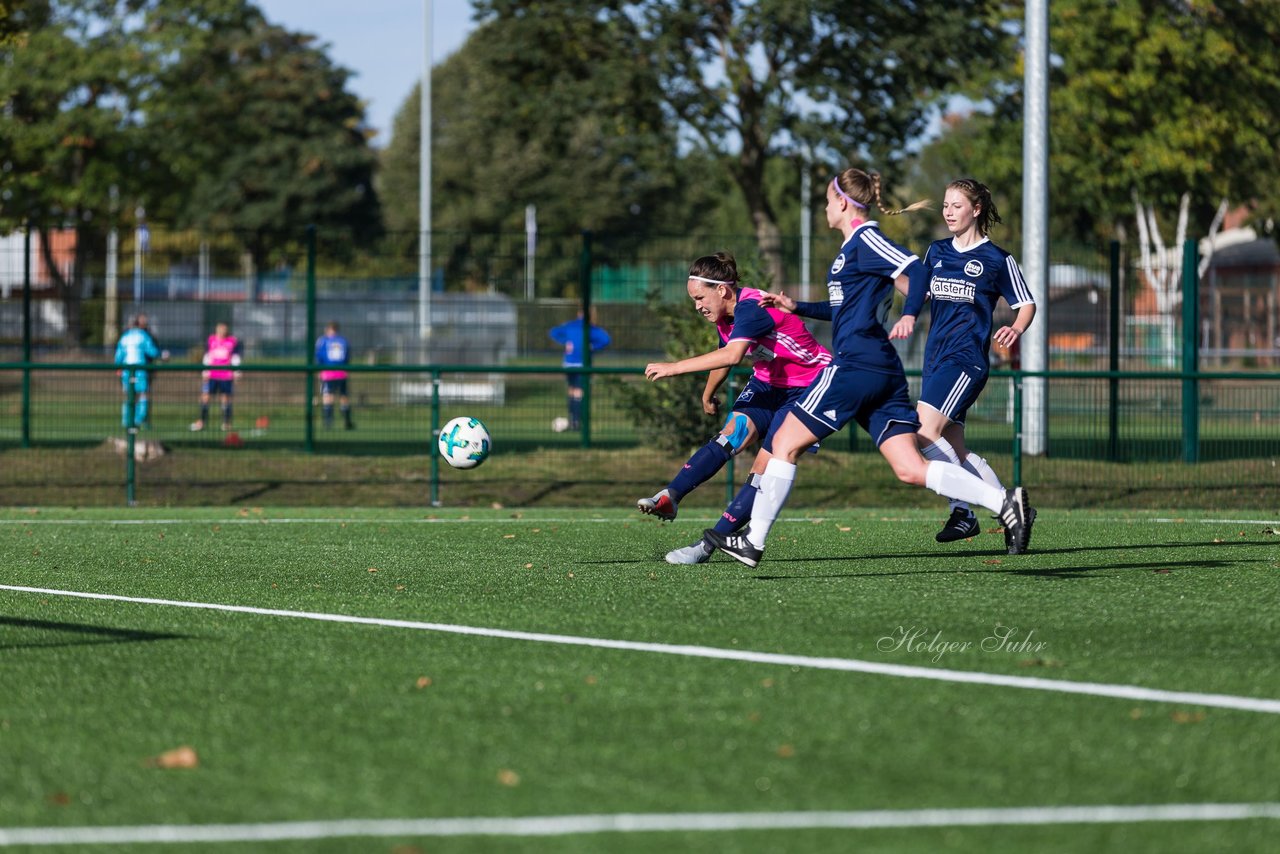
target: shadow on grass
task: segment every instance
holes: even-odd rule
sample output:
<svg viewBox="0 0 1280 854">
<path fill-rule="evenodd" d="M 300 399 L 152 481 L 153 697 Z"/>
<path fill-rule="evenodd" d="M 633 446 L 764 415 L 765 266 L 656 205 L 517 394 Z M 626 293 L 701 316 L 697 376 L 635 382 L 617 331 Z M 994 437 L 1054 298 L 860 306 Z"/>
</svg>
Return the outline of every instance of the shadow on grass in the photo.
<svg viewBox="0 0 1280 854">
<path fill-rule="evenodd" d="M 0 641 L 0 650 L 6 650 L 155 641 L 177 639 L 188 639 L 186 635 L 151 632 L 132 629 L 120 629 L 75 623 L 0 617 L 0 629 L 15 628 L 20 632 L 3 631 L 6 638 L 13 634 L 33 632 L 40 633 L 54 633 L 77 636 L 73 639 L 50 638 L 46 641 L 11 642 L 6 639 Z"/>
</svg>

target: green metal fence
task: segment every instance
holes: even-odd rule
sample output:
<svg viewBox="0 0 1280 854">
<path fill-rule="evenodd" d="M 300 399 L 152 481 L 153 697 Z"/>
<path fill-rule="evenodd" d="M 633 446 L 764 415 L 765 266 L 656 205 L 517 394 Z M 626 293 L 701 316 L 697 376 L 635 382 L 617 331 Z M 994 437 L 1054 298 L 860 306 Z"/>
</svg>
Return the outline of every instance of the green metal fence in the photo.
<svg viewBox="0 0 1280 854">
<path fill-rule="evenodd" d="M 155 236 L 150 256 L 123 241 L 118 274 L 109 287 L 102 248 L 82 253 L 79 344 L 67 345 L 67 319 L 29 242 L 0 268 L 23 273 L 0 294 L 0 503 L 322 503 L 591 502 L 615 489 L 640 495 L 666 482 L 677 459 L 647 451 L 652 443 L 627 410 L 617 384 L 643 382 L 642 365 L 663 355 L 662 312 L 688 311 L 682 275 L 691 257 L 724 246 L 748 259 L 749 237 L 680 236 L 637 245 L 623 236 L 541 235 L 536 248 L 514 235 L 435 235 L 432 290 L 417 291 L 415 241 L 393 236 L 374 251 L 310 230 L 278 244 L 269 270 L 244 270 L 231 237 Z M 1001 361 L 967 423 L 968 442 L 1003 474 L 1064 506 L 1150 501 L 1154 506 L 1279 506 L 1276 461 L 1280 456 L 1280 351 L 1269 340 L 1247 353 L 1210 344 L 1239 338 L 1244 323 L 1271 329 L 1275 319 L 1230 316 L 1215 292 L 1198 294 L 1193 244 L 1183 260 L 1184 307 L 1178 317 L 1153 318 L 1139 310 L 1136 272 L 1115 243 L 1108 249 L 1060 250 L 1049 274 L 1049 372 L 1029 375 Z M 132 437 L 119 426 L 128 398 L 109 359 L 120 328 L 139 310 L 150 314 L 153 330 L 174 361 L 154 366 L 151 429 Z M 247 344 L 236 391 L 233 430 L 193 433 L 204 337 L 216 322 L 228 322 Z M 595 312 L 614 339 L 586 368 L 590 401 L 581 433 L 557 433 L 552 424 L 565 413 L 565 372 L 546 330 L 585 309 Z M 320 325 L 339 319 L 355 351 L 350 380 L 357 430 L 326 430 L 320 422 L 311 349 Z M 813 502 L 856 502 L 869 477 L 883 475 L 868 438 L 852 432 L 824 443 Z M 471 473 L 443 469 L 432 449 L 437 426 L 458 413 L 482 418 L 496 437 L 495 461 Z M 928 317 L 901 350 L 915 392 Z M 1020 389 L 1024 380 L 1044 381 L 1043 413 L 1032 412 Z M 1036 454 L 1026 454 L 1022 423 L 1040 420 L 1046 428 Z M 731 466 L 720 489 L 702 489 L 698 499 L 713 507 L 731 492 L 736 474 Z M 1224 287 L 1280 290 L 1280 277 L 1234 285 L 1224 272 L 1209 278 Z M 656 287 L 665 300 L 655 313 L 644 297 Z M 787 243 L 789 265 L 799 244 Z"/>
</svg>

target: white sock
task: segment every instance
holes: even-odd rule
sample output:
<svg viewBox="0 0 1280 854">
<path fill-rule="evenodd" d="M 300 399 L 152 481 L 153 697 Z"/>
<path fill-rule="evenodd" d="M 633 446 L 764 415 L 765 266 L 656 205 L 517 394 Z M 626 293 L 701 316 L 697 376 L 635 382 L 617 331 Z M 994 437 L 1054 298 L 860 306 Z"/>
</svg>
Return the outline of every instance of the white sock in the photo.
<svg viewBox="0 0 1280 854">
<path fill-rule="evenodd" d="M 1002 509 L 1005 491 L 985 483 L 978 477 L 959 466 L 937 461 L 932 461 L 927 464 L 926 475 L 926 486 L 935 492 L 949 498 L 954 498 L 986 507 L 996 514 Z"/>
<path fill-rule="evenodd" d="M 920 450 L 925 459 L 932 461 L 947 462 L 957 465 L 962 465 L 953 447 L 945 437 L 940 436 L 931 443 Z M 952 498 L 950 502 L 950 509 L 954 510 L 958 508 L 968 511 L 969 507 L 967 502 Z"/>
<path fill-rule="evenodd" d="M 752 510 L 752 519 L 745 534 L 749 542 L 757 548 L 763 549 L 770 530 L 787 500 L 795 479 L 797 465 L 775 458 L 769 461 L 764 472 L 759 481 L 759 493 L 756 498 Z"/>
<path fill-rule="evenodd" d="M 962 463 L 963 467 L 980 477 L 985 483 L 1003 490 L 1003 485 L 998 476 L 990 466 L 985 459 L 973 453 L 969 453 Z"/>
</svg>

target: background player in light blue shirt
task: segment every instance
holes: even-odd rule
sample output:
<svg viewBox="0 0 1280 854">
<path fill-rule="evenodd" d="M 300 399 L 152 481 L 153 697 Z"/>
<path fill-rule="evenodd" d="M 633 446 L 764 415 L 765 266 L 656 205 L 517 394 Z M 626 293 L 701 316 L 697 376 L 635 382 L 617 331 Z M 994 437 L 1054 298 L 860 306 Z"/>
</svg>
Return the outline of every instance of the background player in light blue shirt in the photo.
<svg viewBox="0 0 1280 854">
<path fill-rule="evenodd" d="M 994 340 L 1006 349 L 1015 345 L 1035 317 L 1035 301 L 1013 256 L 987 238 L 992 224 L 1002 222 L 987 186 L 972 178 L 960 178 L 947 185 L 942 212 L 950 237 L 932 243 L 923 262 L 930 272 L 931 324 L 924 356 L 921 393 L 916 409 L 921 423 L 919 438 L 925 458 L 957 463 L 997 488 L 1004 487 L 986 460 L 967 450 L 964 441 L 965 416 L 987 383 L 994 311 L 1001 296 L 1017 312 L 1013 322 L 996 330 Z M 977 520 L 967 502 L 953 499 L 951 516 L 935 539 L 946 542 L 972 537 L 981 531 Z"/>
<path fill-rule="evenodd" d="M 115 351 L 114 364 L 124 367 L 118 372 L 126 398 L 122 406 L 122 425 L 126 428 L 147 426 L 149 417 L 150 371 L 128 366 L 145 366 L 156 360 L 167 360 L 169 353 L 159 348 L 148 328 L 148 316 L 139 313 L 133 320 L 129 329 L 120 337 Z M 131 382 L 135 392 L 135 402 L 132 426 L 129 420 L 129 406 L 128 393 Z"/>
</svg>

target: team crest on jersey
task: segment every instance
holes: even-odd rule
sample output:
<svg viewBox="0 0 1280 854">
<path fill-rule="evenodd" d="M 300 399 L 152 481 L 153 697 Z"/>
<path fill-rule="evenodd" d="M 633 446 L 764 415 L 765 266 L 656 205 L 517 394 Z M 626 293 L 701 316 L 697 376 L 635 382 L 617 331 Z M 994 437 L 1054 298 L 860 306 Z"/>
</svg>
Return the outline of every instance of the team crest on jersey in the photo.
<svg viewBox="0 0 1280 854">
<path fill-rule="evenodd" d="M 845 257 L 842 252 L 834 261 L 831 268 L 831 273 L 834 275 L 840 272 L 845 264 Z"/>
<path fill-rule="evenodd" d="M 743 389 L 736 400 L 740 403 L 746 403 L 752 400 L 754 396 L 754 390 L 748 387 Z"/>
<path fill-rule="evenodd" d="M 971 277 L 976 277 L 981 276 L 984 270 L 983 264 L 978 260 L 974 259 L 966 262 L 964 269 L 965 274 Z"/>
</svg>

